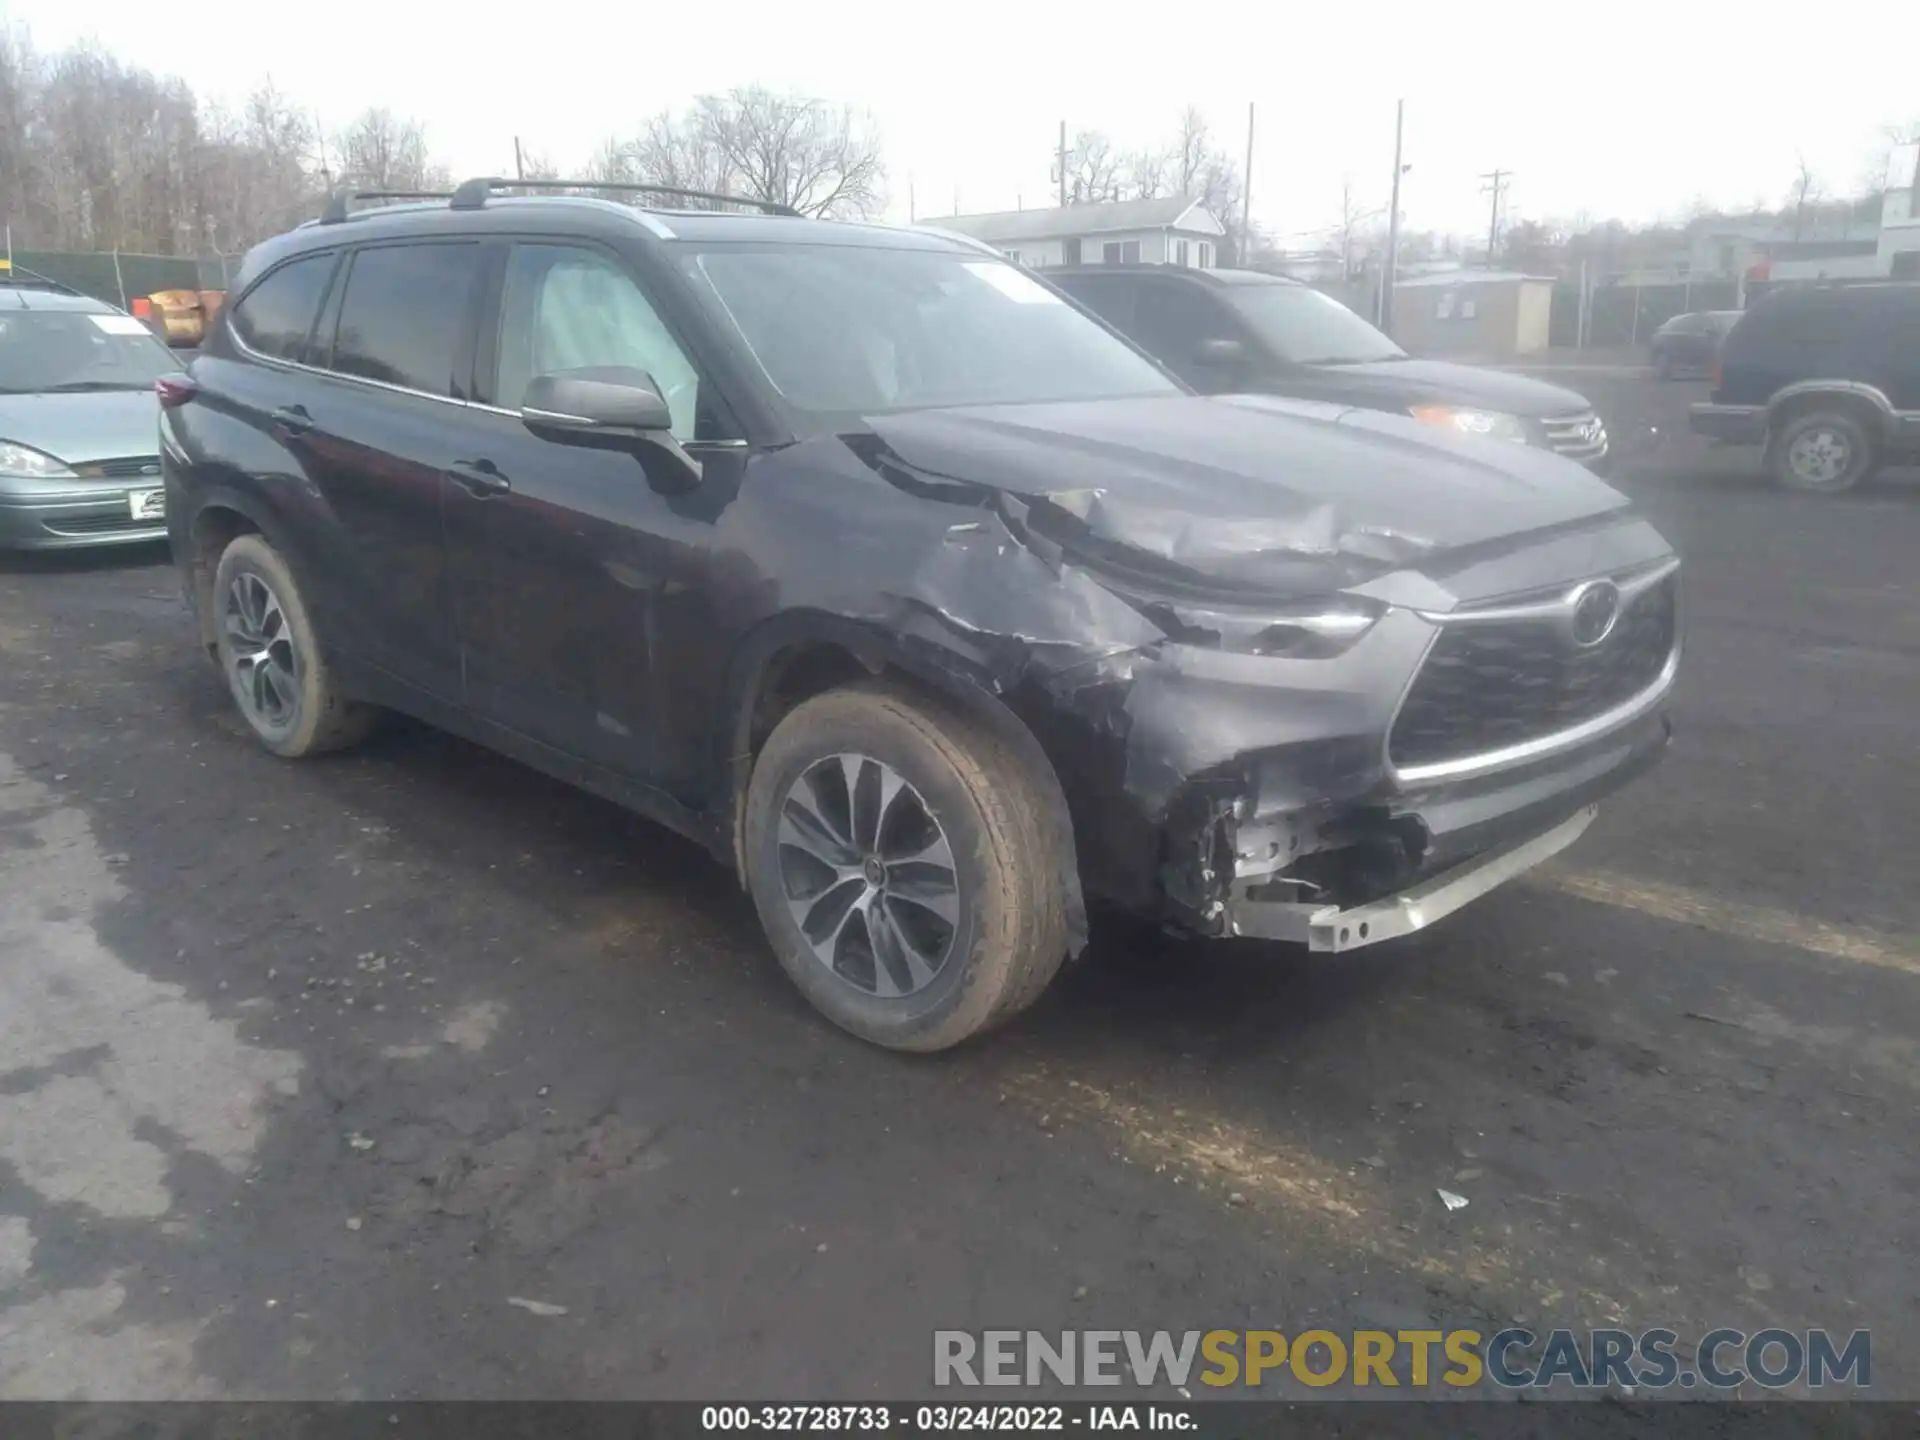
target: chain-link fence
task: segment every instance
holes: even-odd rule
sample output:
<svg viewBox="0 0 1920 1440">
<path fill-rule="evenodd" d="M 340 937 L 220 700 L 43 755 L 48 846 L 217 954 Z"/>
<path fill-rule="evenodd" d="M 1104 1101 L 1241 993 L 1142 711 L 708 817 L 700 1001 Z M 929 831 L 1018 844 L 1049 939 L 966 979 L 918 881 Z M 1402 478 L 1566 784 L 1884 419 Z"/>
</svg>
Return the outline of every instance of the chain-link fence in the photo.
<svg viewBox="0 0 1920 1440">
<path fill-rule="evenodd" d="M 136 298 L 167 290 L 226 290 L 239 265 L 237 256 L 182 257 L 109 252 L 48 252 L 15 250 L 11 258 L 16 269 L 31 272 L 125 309 Z"/>
<path fill-rule="evenodd" d="M 1739 283 L 1732 278 L 1646 285 L 1604 281 L 1591 287 L 1585 339 L 1588 347 L 1625 347 L 1644 343 L 1660 325 L 1680 314 L 1703 311 L 1739 309 L 1741 305 Z M 1550 343 L 1554 348 L 1573 347 L 1580 343 L 1580 284 L 1565 280 L 1555 286 L 1550 323 Z"/>
</svg>

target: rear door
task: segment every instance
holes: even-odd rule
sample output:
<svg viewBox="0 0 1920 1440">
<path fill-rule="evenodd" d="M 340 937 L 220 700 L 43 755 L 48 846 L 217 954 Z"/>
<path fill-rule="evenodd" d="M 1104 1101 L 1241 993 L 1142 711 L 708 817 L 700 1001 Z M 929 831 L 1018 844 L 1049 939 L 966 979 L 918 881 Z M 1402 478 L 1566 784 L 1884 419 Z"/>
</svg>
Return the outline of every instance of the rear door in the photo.
<svg viewBox="0 0 1920 1440">
<path fill-rule="evenodd" d="M 349 624 L 339 643 L 387 676 L 442 702 L 458 702 L 462 687 L 448 585 L 442 509 L 445 457 L 458 447 L 468 409 L 463 376 L 470 373 L 482 246 L 475 241 L 431 240 L 366 246 L 353 251 L 309 358 L 323 373 L 303 388 L 301 413 L 289 421 L 303 428 L 308 472 L 321 495 L 338 562 L 330 585 Z"/>
</svg>

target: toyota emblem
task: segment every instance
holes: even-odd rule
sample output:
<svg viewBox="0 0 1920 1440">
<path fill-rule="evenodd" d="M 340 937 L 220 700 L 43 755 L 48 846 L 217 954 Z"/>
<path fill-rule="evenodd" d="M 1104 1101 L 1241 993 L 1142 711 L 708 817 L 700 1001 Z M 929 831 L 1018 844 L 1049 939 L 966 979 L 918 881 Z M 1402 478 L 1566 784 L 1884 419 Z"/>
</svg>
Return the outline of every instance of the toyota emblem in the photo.
<svg viewBox="0 0 1920 1440">
<path fill-rule="evenodd" d="M 1621 597 L 1617 586 L 1609 580 L 1595 580 L 1576 588 L 1568 597 L 1568 631 L 1573 643 L 1583 648 L 1590 648 L 1603 642 L 1613 630 L 1619 616 Z"/>
</svg>

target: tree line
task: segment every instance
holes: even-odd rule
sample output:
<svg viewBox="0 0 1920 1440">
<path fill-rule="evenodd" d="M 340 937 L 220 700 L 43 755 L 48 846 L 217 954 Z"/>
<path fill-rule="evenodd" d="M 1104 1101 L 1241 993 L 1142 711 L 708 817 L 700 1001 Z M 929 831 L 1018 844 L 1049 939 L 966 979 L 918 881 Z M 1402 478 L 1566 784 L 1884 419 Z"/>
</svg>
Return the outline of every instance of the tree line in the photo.
<svg viewBox="0 0 1920 1440">
<path fill-rule="evenodd" d="M 368 188 L 425 189 L 445 186 L 446 170 L 433 161 L 420 123 L 382 108 L 368 109 L 337 131 L 325 132 L 316 117 L 267 82 L 234 108 L 200 99 L 182 79 L 157 76 L 90 43 L 43 55 L 18 33 L 0 32 L 0 213 L 17 249 L 119 250 L 158 254 L 233 253 L 316 214 L 328 189 L 342 183 Z"/>
<path fill-rule="evenodd" d="M 449 189 L 453 176 L 432 153 L 423 124 L 386 108 L 369 108 L 338 130 L 326 130 L 315 113 L 265 82 L 235 108 L 201 98 L 179 78 L 159 76 L 90 43 L 43 55 L 20 33 L 0 30 L 0 213 L 16 249 L 124 251 L 168 255 L 235 253 L 317 214 L 333 189 L 427 191 Z M 632 137 L 608 140 L 588 164 L 586 178 L 673 186 L 771 200 L 817 215 L 868 215 L 885 205 L 885 171 L 878 134 L 849 108 L 747 86 L 652 118 Z M 516 156 L 525 179 L 557 177 L 558 167 L 537 153 Z"/>
</svg>

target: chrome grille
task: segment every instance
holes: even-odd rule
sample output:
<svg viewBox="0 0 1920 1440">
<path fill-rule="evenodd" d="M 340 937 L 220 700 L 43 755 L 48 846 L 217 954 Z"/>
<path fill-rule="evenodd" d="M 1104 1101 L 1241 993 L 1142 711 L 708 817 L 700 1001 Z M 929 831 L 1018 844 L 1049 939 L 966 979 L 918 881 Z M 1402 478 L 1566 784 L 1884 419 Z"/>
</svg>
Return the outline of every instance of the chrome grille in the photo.
<svg viewBox="0 0 1920 1440">
<path fill-rule="evenodd" d="M 145 532 L 162 530 L 165 525 L 165 520 L 153 518 L 136 519 L 125 513 L 65 517 L 43 521 L 45 527 L 50 533 L 67 536 Z"/>
<path fill-rule="evenodd" d="M 1590 463 L 1604 457 L 1608 450 L 1608 437 L 1603 423 L 1594 411 L 1587 410 L 1573 413 L 1542 418 L 1539 422 L 1546 447 L 1563 456 L 1584 463 Z"/>
<path fill-rule="evenodd" d="M 1563 623 L 1547 617 L 1443 626 L 1410 688 L 1389 737 L 1389 758 L 1400 768 L 1448 762 L 1489 753 L 1572 729 L 1634 699 L 1657 682 L 1677 640 L 1677 576 L 1671 574 L 1626 599 L 1611 632 L 1599 643 L 1583 649 L 1568 639 Z"/>
<path fill-rule="evenodd" d="M 156 487 L 162 482 L 159 456 L 154 456 L 115 458 L 88 462 L 74 466 L 75 473 L 83 478 L 92 479 L 110 478 L 147 479 Z"/>
</svg>

